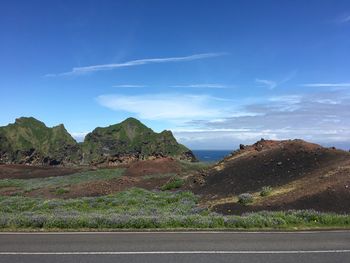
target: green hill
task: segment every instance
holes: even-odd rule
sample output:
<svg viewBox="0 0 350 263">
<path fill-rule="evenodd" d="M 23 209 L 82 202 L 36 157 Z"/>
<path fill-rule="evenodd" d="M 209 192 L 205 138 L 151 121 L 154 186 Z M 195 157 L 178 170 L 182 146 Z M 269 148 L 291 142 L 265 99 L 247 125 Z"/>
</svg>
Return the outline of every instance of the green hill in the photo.
<svg viewBox="0 0 350 263">
<path fill-rule="evenodd" d="M 44 123 L 37 120 L 31 117 L 29 118 L 24 117 L 16 119 L 15 123 L 0 128 L 0 161 L 4 163 L 11 163 L 30 164 L 43 165 L 47 164 L 52 165 L 76 163 L 79 161 L 81 154 L 80 148 L 76 141 L 75 141 L 62 124 L 51 128 L 47 127 Z"/>
<path fill-rule="evenodd" d="M 97 128 L 86 136 L 83 144 L 82 145 L 84 162 L 96 164 L 103 163 L 115 164 L 127 162 L 138 159 L 145 159 L 169 156 L 179 159 L 191 161 L 195 161 L 195 158 L 192 152 L 184 146 L 178 143 L 171 132 L 172 131 L 164 131 L 160 133 L 156 133 L 136 119 L 132 118 L 129 118 L 120 123 L 103 128 Z"/>
<path fill-rule="evenodd" d="M 87 135 L 84 142 L 79 144 L 75 141 L 62 124 L 51 128 L 47 127 L 44 123 L 39 121 L 34 118 L 27 118 L 23 117 L 18 119 L 12 124 L 0 128 L 0 163 L 30 164 L 35 165 L 70 165 L 74 164 L 99 165 L 116 165 L 120 163 L 126 163 L 135 160 L 156 158 L 159 157 L 172 157 L 183 160 L 196 161 L 192 152 L 184 146 L 178 143 L 170 131 L 164 131 L 160 133 L 156 133 L 134 118 L 129 118 L 118 124 L 103 128 L 97 128 L 92 132 Z"/>
</svg>

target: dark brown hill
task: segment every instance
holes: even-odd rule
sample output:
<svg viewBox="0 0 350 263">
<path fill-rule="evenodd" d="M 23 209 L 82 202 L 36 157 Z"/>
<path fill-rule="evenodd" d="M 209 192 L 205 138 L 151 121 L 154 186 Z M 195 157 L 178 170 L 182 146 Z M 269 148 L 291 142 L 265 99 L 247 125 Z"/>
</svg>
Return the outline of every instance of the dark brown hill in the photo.
<svg viewBox="0 0 350 263">
<path fill-rule="evenodd" d="M 239 149 L 204 173 L 195 177 L 191 185 L 196 193 L 201 194 L 206 204 L 212 206 L 214 210 L 226 213 L 239 213 L 247 211 L 262 210 L 305 209 L 315 209 L 323 211 L 350 212 L 350 153 L 332 148 L 324 148 L 319 145 L 298 140 L 272 141 L 263 139 L 250 146 L 241 145 Z M 237 198 L 240 193 L 251 193 L 254 197 L 253 204 L 246 206 L 240 205 Z M 259 193 L 264 186 L 273 187 L 270 195 L 262 198 Z"/>
</svg>

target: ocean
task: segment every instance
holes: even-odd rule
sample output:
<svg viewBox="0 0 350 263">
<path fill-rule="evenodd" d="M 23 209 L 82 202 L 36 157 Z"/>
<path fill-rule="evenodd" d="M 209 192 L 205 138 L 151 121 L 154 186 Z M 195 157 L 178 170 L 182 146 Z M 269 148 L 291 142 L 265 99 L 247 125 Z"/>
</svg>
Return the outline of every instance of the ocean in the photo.
<svg viewBox="0 0 350 263">
<path fill-rule="evenodd" d="M 226 156 L 232 152 L 232 150 L 193 150 L 193 152 L 199 161 L 206 162 L 216 162 L 222 159 Z"/>
</svg>

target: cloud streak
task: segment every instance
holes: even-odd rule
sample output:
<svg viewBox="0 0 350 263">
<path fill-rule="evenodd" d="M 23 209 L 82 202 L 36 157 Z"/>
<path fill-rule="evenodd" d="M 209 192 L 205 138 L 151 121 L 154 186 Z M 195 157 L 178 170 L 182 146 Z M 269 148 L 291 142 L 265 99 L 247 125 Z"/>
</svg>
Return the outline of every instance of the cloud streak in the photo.
<svg viewBox="0 0 350 263">
<path fill-rule="evenodd" d="M 302 84 L 302 86 L 307 87 L 350 87 L 350 83 L 309 83 L 305 84 Z"/>
<path fill-rule="evenodd" d="M 271 90 L 277 87 L 277 82 L 272 80 L 262 79 L 258 79 L 254 80 L 258 83 L 259 83 Z"/>
<path fill-rule="evenodd" d="M 203 119 L 214 118 L 227 115 L 225 108 L 225 103 L 229 104 L 232 102 L 227 102 L 223 99 L 207 95 L 199 95 L 163 94 L 135 95 L 130 96 L 119 94 L 110 94 L 108 95 L 102 95 L 97 98 L 97 102 L 101 105 L 115 111 L 122 111 L 134 114 L 141 119 L 158 120 L 176 120 L 187 121 L 198 118 Z"/>
<path fill-rule="evenodd" d="M 350 22 L 350 15 L 344 15 L 339 17 L 336 19 L 336 22 L 340 24 L 341 24 Z"/>
<path fill-rule="evenodd" d="M 257 79 L 255 80 L 256 82 L 261 84 L 263 87 L 267 87 L 268 89 L 272 90 L 281 85 L 287 82 L 293 78 L 294 78 L 297 73 L 297 70 L 293 70 L 295 71 L 290 72 L 285 78 L 279 81 L 270 80 L 266 79 Z"/>
<path fill-rule="evenodd" d="M 71 71 L 62 73 L 54 74 L 48 74 L 44 76 L 48 77 L 59 76 L 75 75 L 79 75 L 99 71 L 113 70 L 114 69 L 128 67 L 139 66 L 149 64 L 171 63 L 178 62 L 184 62 L 204 59 L 222 56 L 227 55 L 227 53 L 203 53 L 199 54 L 195 54 L 187 56 L 177 57 L 154 58 L 150 58 L 134 60 L 118 63 L 104 64 L 94 65 L 82 67 L 74 67 Z"/>
<path fill-rule="evenodd" d="M 169 87 L 176 88 L 202 88 L 219 89 L 224 89 L 229 88 L 228 86 L 221 84 L 216 84 L 210 83 L 212 84 L 206 83 L 208 84 L 203 83 L 205 84 L 194 84 L 178 85 L 173 85 Z"/>
<path fill-rule="evenodd" d="M 221 84 L 209 83 L 203 83 L 205 84 L 199 83 L 201 84 L 194 84 L 176 85 L 165 85 L 165 87 L 174 88 L 187 88 L 206 89 L 224 89 L 233 88 L 226 85 Z M 139 88 L 150 87 L 153 85 L 147 85 L 129 84 L 120 84 L 118 85 L 114 85 L 111 87 L 122 88 Z"/>
<path fill-rule="evenodd" d="M 143 85 L 129 84 L 121 84 L 119 85 L 114 85 L 111 87 L 120 88 L 139 88 L 148 87 L 147 85 Z"/>
</svg>

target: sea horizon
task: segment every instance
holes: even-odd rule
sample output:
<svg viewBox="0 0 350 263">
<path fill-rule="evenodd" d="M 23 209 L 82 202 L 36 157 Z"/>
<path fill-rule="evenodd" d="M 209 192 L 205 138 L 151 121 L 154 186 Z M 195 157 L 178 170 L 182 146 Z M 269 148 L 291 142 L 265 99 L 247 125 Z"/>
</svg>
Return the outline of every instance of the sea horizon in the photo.
<svg viewBox="0 0 350 263">
<path fill-rule="evenodd" d="M 233 151 L 234 150 L 192 150 L 192 151 L 198 160 L 202 162 L 216 162 L 222 159 Z"/>
</svg>

